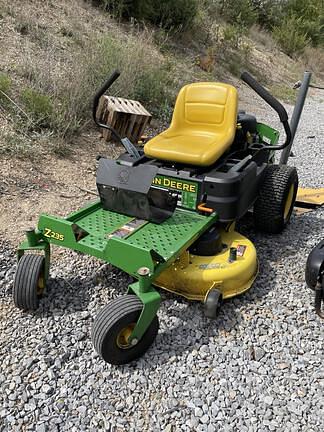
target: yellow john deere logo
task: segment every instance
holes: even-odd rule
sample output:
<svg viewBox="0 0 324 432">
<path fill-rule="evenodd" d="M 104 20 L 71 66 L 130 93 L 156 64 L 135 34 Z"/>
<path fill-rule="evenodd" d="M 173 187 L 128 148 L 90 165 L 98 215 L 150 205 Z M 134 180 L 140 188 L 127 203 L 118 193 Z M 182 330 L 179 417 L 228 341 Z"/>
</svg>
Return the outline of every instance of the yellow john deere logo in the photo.
<svg viewBox="0 0 324 432">
<path fill-rule="evenodd" d="M 193 183 L 186 183 L 175 179 L 171 179 L 166 177 L 155 177 L 153 181 L 153 185 L 164 187 L 187 192 L 196 193 L 197 189 L 197 185 Z"/>
</svg>

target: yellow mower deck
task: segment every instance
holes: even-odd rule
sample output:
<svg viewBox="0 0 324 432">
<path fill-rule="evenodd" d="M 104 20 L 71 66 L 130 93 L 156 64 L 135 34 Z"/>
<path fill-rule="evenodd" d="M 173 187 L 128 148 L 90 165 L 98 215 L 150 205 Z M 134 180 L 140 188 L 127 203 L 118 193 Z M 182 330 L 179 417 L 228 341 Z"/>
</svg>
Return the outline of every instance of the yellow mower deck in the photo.
<svg viewBox="0 0 324 432">
<path fill-rule="evenodd" d="M 233 297 L 246 291 L 251 287 L 258 273 L 258 262 L 255 248 L 251 241 L 242 235 L 235 231 L 228 232 L 222 231 L 221 236 L 224 247 L 222 251 L 218 254 L 213 256 L 195 256 L 187 251 L 180 256 L 172 265 L 165 270 L 155 279 L 154 284 L 161 288 L 179 295 L 191 300 L 203 301 L 208 293 L 212 288 L 216 288 L 221 291 L 224 299 Z M 229 251 L 231 247 L 237 248 L 237 261 L 229 262 Z"/>
</svg>

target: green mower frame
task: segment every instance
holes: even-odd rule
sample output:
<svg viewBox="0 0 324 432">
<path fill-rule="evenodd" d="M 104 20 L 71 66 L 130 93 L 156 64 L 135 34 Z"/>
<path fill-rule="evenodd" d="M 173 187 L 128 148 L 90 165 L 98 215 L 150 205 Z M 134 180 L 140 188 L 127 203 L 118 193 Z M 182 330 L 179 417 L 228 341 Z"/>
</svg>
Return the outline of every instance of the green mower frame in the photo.
<svg viewBox="0 0 324 432">
<path fill-rule="evenodd" d="M 161 297 L 157 290 L 152 286 L 154 279 L 186 250 L 207 228 L 217 221 L 217 216 L 204 216 L 184 210 L 177 210 L 173 218 L 176 222 L 178 227 L 175 232 L 174 226 L 169 223 L 158 225 L 153 225 L 148 222 L 144 222 L 136 237 L 132 236 L 131 239 L 114 237 L 114 233 L 131 222 L 135 218 L 103 210 L 101 203 L 97 201 L 71 214 L 64 219 L 44 214 L 40 216 L 37 230 L 31 229 L 26 232 L 26 240 L 18 247 L 18 260 L 22 257 L 26 251 L 36 252 L 43 252 L 45 259 L 44 267 L 45 279 L 48 279 L 50 263 L 50 244 L 56 245 L 96 257 L 117 267 L 134 277 L 138 281 L 128 286 L 128 293 L 136 294 L 143 304 L 143 310 L 130 338 L 130 342 L 141 338 L 156 314 L 160 304 Z M 80 228 L 86 233 L 95 227 L 95 235 L 88 235 L 80 240 Z M 176 241 L 167 242 L 167 238 L 176 235 Z M 148 241 L 153 245 L 154 249 L 147 247 Z M 125 260 L 126 253 L 129 259 Z"/>
<path fill-rule="evenodd" d="M 278 146 L 279 132 L 267 125 L 252 120 L 254 142 L 249 131 L 241 144 L 245 150 L 236 149 L 217 164 L 203 171 L 194 167 L 169 164 L 147 158 L 141 148 L 135 146 L 126 138 L 121 138 L 111 126 L 101 124 L 97 119 L 97 108 L 100 97 L 119 76 L 116 71 L 94 97 L 93 114 L 94 120 L 100 127 L 109 129 L 127 150 L 116 162 L 100 157 L 97 180 L 100 199 L 63 218 L 42 214 L 35 229 L 29 229 L 26 233 L 26 240 L 18 247 L 18 261 L 13 294 L 16 306 L 22 309 L 36 309 L 45 289 L 50 267 L 50 245 L 60 246 L 98 258 L 126 272 L 136 280 L 128 286 L 126 296 L 119 298 L 109 310 L 105 309 L 100 312 L 93 333 L 93 342 L 96 349 L 107 362 L 114 364 L 123 364 L 135 359 L 144 353 L 152 343 L 158 330 L 157 312 L 162 298 L 154 285 L 179 293 L 160 280 L 162 275 L 169 271 L 181 281 L 184 273 L 195 274 L 204 279 L 205 287 L 199 295 L 188 296 L 185 292 L 180 294 L 193 299 L 204 299 L 206 316 L 215 318 L 222 299 L 231 297 L 249 289 L 256 277 L 258 266 L 254 247 L 250 241 L 234 231 L 235 220 L 241 218 L 254 204 L 261 219 L 268 217 L 269 208 L 267 200 L 272 200 L 272 184 L 276 185 L 279 198 L 270 209 L 270 214 L 277 217 L 277 223 L 268 225 L 268 232 L 280 232 L 289 221 L 298 187 L 298 178 L 295 168 L 273 166 L 274 151 L 283 149 L 291 143 L 291 134 L 287 114 L 283 106 L 277 101 L 246 72 L 241 77 L 278 112 L 286 133 L 286 142 Z M 242 289 L 221 288 L 223 276 L 230 280 L 232 268 L 234 274 L 241 265 L 243 274 L 249 268 L 249 276 L 241 280 Z M 209 257 L 209 264 L 196 264 L 195 259 L 200 256 Z M 259 197 L 259 189 L 270 195 L 263 200 Z M 242 113 L 241 119 L 251 124 L 251 117 Z M 163 187 L 163 179 L 167 180 L 169 187 Z M 126 208 L 118 211 L 121 201 Z M 111 208 L 111 200 L 115 200 L 115 208 Z M 142 172 L 146 174 L 148 181 L 142 178 Z M 128 176 L 134 176 L 127 186 Z M 222 240 L 222 236 L 228 240 L 226 245 Z M 105 334 L 107 321 L 110 327 Z M 120 323 L 115 320 L 120 315 Z M 268 165 L 274 168 L 267 171 Z M 216 261 L 210 261 L 213 256 Z"/>
</svg>

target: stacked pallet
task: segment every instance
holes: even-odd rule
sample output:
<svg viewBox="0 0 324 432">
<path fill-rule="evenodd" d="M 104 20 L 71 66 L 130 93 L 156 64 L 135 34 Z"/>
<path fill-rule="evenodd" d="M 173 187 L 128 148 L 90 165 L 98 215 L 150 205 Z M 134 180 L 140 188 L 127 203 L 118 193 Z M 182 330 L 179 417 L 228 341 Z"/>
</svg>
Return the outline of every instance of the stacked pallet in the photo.
<svg viewBox="0 0 324 432">
<path fill-rule="evenodd" d="M 119 134 L 122 138 L 127 137 L 134 143 L 138 142 L 143 134 L 144 130 L 151 120 L 151 114 L 137 101 L 116 97 L 103 95 L 100 101 L 98 109 L 98 117 L 101 123 L 112 126 Z M 102 134 L 106 141 L 113 139 L 111 132 L 109 130 L 103 129 Z"/>
</svg>

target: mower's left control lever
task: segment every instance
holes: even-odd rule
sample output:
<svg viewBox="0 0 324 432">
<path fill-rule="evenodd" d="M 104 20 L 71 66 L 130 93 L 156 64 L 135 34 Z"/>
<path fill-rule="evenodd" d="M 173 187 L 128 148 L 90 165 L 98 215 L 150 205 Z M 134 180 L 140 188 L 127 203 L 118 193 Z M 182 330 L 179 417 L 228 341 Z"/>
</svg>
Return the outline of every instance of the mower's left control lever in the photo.
<svg viewBox="0 0 324 432">
<path fill-rule="evenodd" d="M 115 70 L 108 79 L 97 92 L 94 97 L 93 102 L 93 106 L 92 113 L 94 121 L 98 127 L 110 130 L 115 139 L 117 139 L 124 147 L 127 152 L 135 158 L 139 158 L 140 154 L 136 147 L 132 143 L 127 137 L 122 138 L 116 130 L 109 124 L 104 124 L 99 121 L 97 117 L 97 112 L 100 99 L 104 94 L 112 85 L 116 81 L 120 75 L 120 72 L 117 70 Z"/>
<path fill-rule="evenodd" d="M 281 150 L 288 146 L 291 142 L 292 136 L 290 128 L 288 121 L 288 115 L 286 110 L 282 104 L 273 96 L 259 83 L 246 71 L 241 74 L 241 79 L 247 84 L 266 102 L 276 111 L 282 123 L 285 130 L 286 135 L 286 139 L 283 145 L 275 146 L 264 146 L 263 149 L 276 150 Z"/>
<path fill-rule="evenodd" d="M 96 124 L 98 124 L 97 115 L 97 111 L 100 99 L 104 94 L 112 85 L 118 78 L 120 76 L 120 72 L 116 69 L 108 79 L 97 92 L 94 97 L 93 102 L 93 118 Z"/>
</svg>

